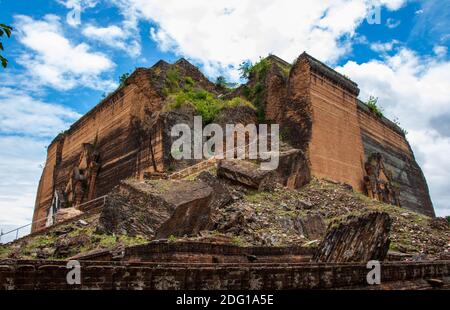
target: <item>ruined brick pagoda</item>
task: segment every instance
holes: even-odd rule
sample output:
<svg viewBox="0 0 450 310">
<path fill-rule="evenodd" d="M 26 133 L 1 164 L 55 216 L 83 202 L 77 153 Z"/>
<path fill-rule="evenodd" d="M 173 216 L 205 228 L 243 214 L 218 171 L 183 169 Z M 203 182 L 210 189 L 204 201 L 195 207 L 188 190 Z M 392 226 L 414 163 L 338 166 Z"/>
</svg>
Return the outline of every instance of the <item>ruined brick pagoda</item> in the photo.
<svg viewBox="0 0 450 310">
<path fill-rule="evenodd" d="M 304 52 L 292 65 L 272 55 L 264 59 L 264 70 L 251 73 L 247 84 L 232 90 L 225 90 L 211 82 L 194 66 L 183 58 L 172 64 L 160 61 L 150 68 L 137 68 L 119 88 L 108 96 L 71 126 L 67 131 L 58 135 L 48 147 L 47 159 L 38 187 L 33 221 L 41 221 L 34 224 L 32 230 L 37 231 L 46 225 L 45 219 L 51 216 L 61 208 L 74 207 L 108 193 L 122 180 L 129 178 L 141 180 L 149 176 L 183 168 L 193 163 L 175 163 L 170 155 L 171 138 L 170 127 L 180 121 L 192 123 L 192 114 L 168 110 L 166 103 L 175 82 L 180 89 L 192 83 L 216 97 L 232 98 L 244 97 L 251 101 L 263 115 L 264 121 L 278 123 L 285 140 L 303 154 L 294 170 L 287 168 L 284 184 L 292 188 L 298 188 L 308 182 L 311 177 L 322 178 L 350 185 L 354 190 L 384 202 L 430 216 L 435 216 L 426 181 L 403 131 L 395 124 L 382 116 L 378 116 L 357 98 L 359 91 L 358 85 Z"/>
</svg>

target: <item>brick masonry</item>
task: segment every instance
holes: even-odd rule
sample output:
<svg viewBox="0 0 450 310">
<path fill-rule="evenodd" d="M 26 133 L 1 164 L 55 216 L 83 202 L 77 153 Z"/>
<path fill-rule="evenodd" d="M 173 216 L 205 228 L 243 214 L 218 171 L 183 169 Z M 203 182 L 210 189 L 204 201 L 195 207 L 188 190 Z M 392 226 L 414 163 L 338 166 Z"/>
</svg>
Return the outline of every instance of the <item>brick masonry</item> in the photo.
<svg viewBox="0 0 450 310">
<path fill-rule="evenodd" d="M 75 257 L 72 259 L 84 260 L 109 261 L 116 259 L 123 261 L 136 262 L 172 262 L 181 263 L 185 262 L 194 263 L 246 263 L 250 262 L 265 263 L 293 263 L 308 262 L 312 256 L 313 252 L 313 248 L 298 247 L 241 247 L 229 244 L 220 244 L 200 242 L 169 242 L 152 242 L 147 244 L 127 247 L 118 255 L 116 251 L 103 250 L 84 254 Z"/>
<path fill-rule="evenodd" d="M 357 192 L 365 192 L 363 180 L 365 174 L 364 165 L 371 153 L 381 153 L 388 169 L 393 173 L 394 182 L 400 184 L 400 206 L 430 216 L 435 215 L 427 184 L 421 169 L 416 161 L 412 150 L 405 136 L 400 127 L 384 117 L 378 117 L 373 114 L 364 103 L 358 100 L 359 90 L 356 84 L 307 54 L 303 52 L 291 68 L 288 82 L 286 107 L 283 113 L 287 115 L 294 114 L 304 110 L 311 118 L 311 128 L 307 131 L 309 135 L 301 134 L 303 131 L 296 126 L 290 126 L 293 135 L 297 137 L 293 144 L 307 153 L 312 176 L 350 184 Z M 307 123 L 308 117 L 296 117 L 294 122 Z M 267 104 L 276 106 L 278 102 L 267 100 Z"/>
<path fill-rule="evenodd" d="M 219 264 L 147 263 L 81 261 L 81 285 L 69 285 L 66 281 L 68 270 L 64 261 L 42 261 L 10 260 L 0 262 L 0 289 L 4 290 L 17 289 L 41 289 L 45 290 L 76 289 L 124 289 L 128 290 L 143 289 L 188 289 L 192 290 L 207 289 L 259 289 L 271 290 L 288 289 L 319 289 L 362 288 L 366 289 L 401 288 L 407 284 L 409 288 L 431 289 L 436 282 L 442 283 L 441 288 L 449 288 L 449 271 L 450 261 L 419 263 L 383 263 L 381 267 L 381 286 L 368 286 L 366 279 L 368 270 L 364 264 L 356 264 L 352 263 L 342 264 Z M 438 281 L 427 281 L 433 278 Z"/>
<path fill-rule="evenodd" d="M 415 159 L 414 154 L 403 132 L 391 122 L 384 118 L 380 119 L 371 114 L 362 103 L 358 102 L 358 115 L 361 128 L 361 138 L 364 146 L 365 160 L 373 153 L 378 153 L 382 154 L 385 166 L 393 173 L 394 181 L 400 185 L 400 205 L 410 210 L 430 216 L 435 215 L 429 192 L 427 183 L 421 169 Z"/>
<path fill-rule="evenodd" d="M 148 147 L 143 148 L 138 132 L 132 126 L 133 120 L 144 118 L 144 110 L 161 110 L 162 100 L 151 86 L 146 69 L 137 69 L 128 80 L 127 84 L 123 86 L 105 99 L 71 126 L 67 131 L 55 138 L 49 146 L 47 152 L 47 160 L 38 186 L 33 222 L 45 218 L 51 203 L 55 189 L 64 189 L 68 181 L 71 170 L 77 165 L 84 143 L 91 143 L 98 137 L 98 149 L 100 154 L 101 166 L 95 192 L 95 197 L 102 196 L 108 192 L 123 179 L 131 177 L 142 177 L 145 171 L 154 171 Z M 153 152 L 154 159 L 161 170 L 163 166 L 162 159 L 163 155 L 160 128 L 156 128 L 150 143 L 154 145 Z M 32 226 L 32 231 L 42 228 L 46 222 L 41 222 Z"/>
</svg>

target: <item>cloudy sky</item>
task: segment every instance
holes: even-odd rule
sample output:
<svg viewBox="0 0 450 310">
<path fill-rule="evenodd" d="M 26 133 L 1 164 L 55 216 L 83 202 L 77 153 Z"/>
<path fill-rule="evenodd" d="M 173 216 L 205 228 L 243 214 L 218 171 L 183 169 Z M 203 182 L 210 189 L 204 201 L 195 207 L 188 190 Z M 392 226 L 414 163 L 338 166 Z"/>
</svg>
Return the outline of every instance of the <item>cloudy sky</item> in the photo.
<svg viewBox="0 0 450 310">
<path fill-rule="evenodd" d="M 5 230 L 31 221 L 36 189 L 46 154 L 46 147 L 53 137 L 97 103 L 103 95 L 117 87 L 118 77 L 123 73 L 133 71 L 135 67 L 148 67 L 160 59 L 172 61 L 182 56 L 199 66 L 212 81 L 220 74 L 233 81 L 239 81 L 237 66 L 244 60 L 258 61 L 259 57 L 273 53 L 291 62 L 302 52 L 306 51 L 354 80 L 361 88 L 361 99 L 366 100 L 370 94 L 378 97 L 386 116 L 397 119 L 408 132 L 408 138 L 427 178 L 437 215 L 450 215 L 450 64 L 448 50 L 450 39 L 450 1 L 426 0 L 322 0 L 108 0 L 1 0 L 0 5 L 0 23 L 11 24 L 15 28 L 12 38 L 3 40 L 9 65 L 6 70 L 0 70 L 0 227 Z M 379 24 L 373 7 L 374 3 L 380 9 Z"/>
</svg>

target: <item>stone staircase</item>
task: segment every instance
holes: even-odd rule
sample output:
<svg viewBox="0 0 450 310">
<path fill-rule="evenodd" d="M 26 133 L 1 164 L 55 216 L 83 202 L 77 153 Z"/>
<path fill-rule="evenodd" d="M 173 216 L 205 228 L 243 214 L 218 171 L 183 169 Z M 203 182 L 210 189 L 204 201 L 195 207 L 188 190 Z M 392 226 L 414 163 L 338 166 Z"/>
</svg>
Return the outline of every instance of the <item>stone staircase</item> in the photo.
<svg viewBox="0 0 450 310">
<path fill-rule="evenodd" d="M 211 157 L 210 159 L 204 160 L 194 165 L 188 167 L 179 171 L 172 173 L 168 178 L 173 180 L 182 179 L 186 178 L 194 174 L 199 173 L 208 169 L 214 166 L 215 166 L 218 161 L 219 160 L 215 157 Z"/>
<path fill-rule="evenodd" d="M 194 174 L 196 174 L 206 170 L 216 165 L 219 160 L 218 156 L 213 156 L 210 158 L 202 161 L 194 165 L 188 167 L 179 171 L 175 172 L 168 176 L 168 179 L 181 179 L 186 178 Z M 257 140 L 251 142 L 240 148 L 236 147 L 226 152 L 223 157 L 228 158 L 228 154 L 230 153 L 234 155 L 236 151 L 240 150 L 241 148 L 245 149 L 258 142 Z"/>
</svg>

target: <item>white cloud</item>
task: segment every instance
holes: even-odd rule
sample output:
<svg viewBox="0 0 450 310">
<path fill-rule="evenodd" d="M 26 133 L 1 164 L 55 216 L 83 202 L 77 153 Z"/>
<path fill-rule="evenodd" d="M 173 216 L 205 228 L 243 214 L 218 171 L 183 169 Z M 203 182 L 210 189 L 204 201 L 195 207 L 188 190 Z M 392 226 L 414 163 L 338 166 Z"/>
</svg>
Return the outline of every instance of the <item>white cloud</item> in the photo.
<svg viewBox="0 0 450 310">
<path fill-rule="evenodd" d="M 432 128 L 437 125 L 432 123 L 442 115 L 450 115 L 450 62 L 439 58 L 421 57 L 410 50 L 402 48 L 393 56 L 384 55 L 383 61 L 374 60 L 360 64 L 350 61 L 343 66 L 336 69 L 356 81 L 361 89 L 361 98 L 366 99 L 370 94 L 379 97 L 379 103 L 384 107 L 386 115 L 390 118 L 398 117 L 403 127 L 409 132 L 408 138 L 427 179 L 435 209 L 438 215 L 450 215 L 450 199 L 449 195 L 450 165 L 450 138 Z"/>
<path fill-rule="evenodd" d="M 436 45 L 438 46 L 434 46 L 433 51 L 436 55 L 436 56 L 441 57 L 443 57 L 447 55 L 448 48 L 445 46 Z"/>
<path fill-rule="evenodd" d="M 15 26 L 18 31 L 17 40 L 30 50 L 22 53 L 17 61 L 27 69 L 29 74 L 36 79 L 39 84 L 47 85 L 60 90 L 66 90 L 71 89 L 77 86 L 83 86 L 98 89 L 108 90 L 112 89 L 117 85 L 113 81 L 101 79 L 101 74 L 114 68 L 114 63 L 104 54 L 97 52 L 92 52 L 87 44 L 83 43 L 78 44 L 74 44 L 67 39 L 64 35 L 61 27 L 59 17 L 52 15 L 46 15 L 43 20 L 35 20 L 29 16 L 19 15 L 14 17 L 16 21 Z"/>
<path fill-rule="evenodd" d="M 120 27 L 115 25 L 111 25 L 106 27 L 97 27 L 93 25 L 89 25 L 81 31 L 86 37 L 93 40 L 98 41 L 108 46 L 127 52 L 131 56 L 135 57 L 140 55 L 141 51 L 140 43 L 137 39 L 133 39 L 129 40 L 129 38 L 134 36 L 135 30 L 131 29 L 124 26 Z"/>
<path fill-rule="evenodd" d="M 400 20 L 396 20 L 392 18 L 388 18 L 386 22 L 386 26 L 391 29 L 393 29 L 397 27 L 401 24 L 401 21 Z"/>
<path fill-rule="evenodd" d="M 0 87 L 0 134 L 15 135 L 24 135 L 37 137 L 51 137 L 60 131 L 67 128 L 72 122 L 81 116 L 81 115 L 65 107 L 59 105 L 47 103 L 32 98 L 28 95 L 16 89 Z"/>
<path fill-rule="evenodd" d="M 413 149 L 417 151 L 423 158 L 423 163 L 421 163 L 429 185 L 432 199 L 433 199 L 435 210 L 438 216 L 445 216 L 450 215 L 450 193 L 449 189 L 450 165 L 450 138 L 442 136 L 432 129 L 428 130 L 412 130 L 408 135 L 410 141 Z"/>
<path fill-rule="evenodd" d="M 0 227 L 4 232 L 17 227 L 31 222 L 38 183 L 45 162 L 46 152 L 45 148 L 56 134 L 67 127 L 81 115 L 61 105 L 47 103 L 33 98 L 20 90 L 7 87 L 0 87 L 0 223 Z M 20 231 L 20 234 L 25 234 L 30 228 Z"/>
<path fill-rule="evenodd" d="M 29 137 L 9 136 L 0 136 L 0 174 L 0 225 L 22 225 L 31 222 L 33 211 L 36 192 L 36 184 L 38 184 L 40 175 L 42 171 L 42 165 L 45 160 L 46 151 L 45 147 L 48 141 L 40 140 Z"/>
<path fill-rule="evenodd" d="M 399 44 L 399 41 L 395 40 L 391 40 L 393 41 L 382 43 L 378 42 L 376 43 L 372 43 L 370 46 L 370 47 L 373 51 L 381 53 L 385 53 L 393 50 L 395 46 Z"/>
<path fill-rule="evenodd" d="M 355 36 L 355 29 L 363 22 L 367 11 L 374 1 L 364 0 L 347 1 L 343 0 L 327 1 L 305 0 L 306 1 L 288 0 L 273 1 L 269 0 L 218 0 L 176 1 L 172 0 L 156 1 L 132 0 L 115 0 L 114 3 L 119 6 L 125 16 L 148 20 L 156 25 L 150 31 L 151 38 L 156 41 L 161 50 L 174 52 L 202 64 L 208 75 L 215 75 L 225 68 L 233 68 L 225 72 L 235 79 L 238 75 L 236 70 L 241 62 L 247 59 L 257 61 L 262 56 L 272 53 L 292 62 L 304 49 L 321 60 L 332 63 L 351 49 L 350 39 Z M 392 10 L 397 9 L 403 5 L 404 0 L 376 1 Z"/>
<path fill-rule="evenodd" d="M 383 5 L 387 7 L 390 10 L 397 10 L 401 8 L 407 2 L 403 0 L 380 0 L 379 2 L 378 0 L 379 5 Z M 377 3 L 377 1 L 371 1 L 376 3 Z"/>
</svg>

